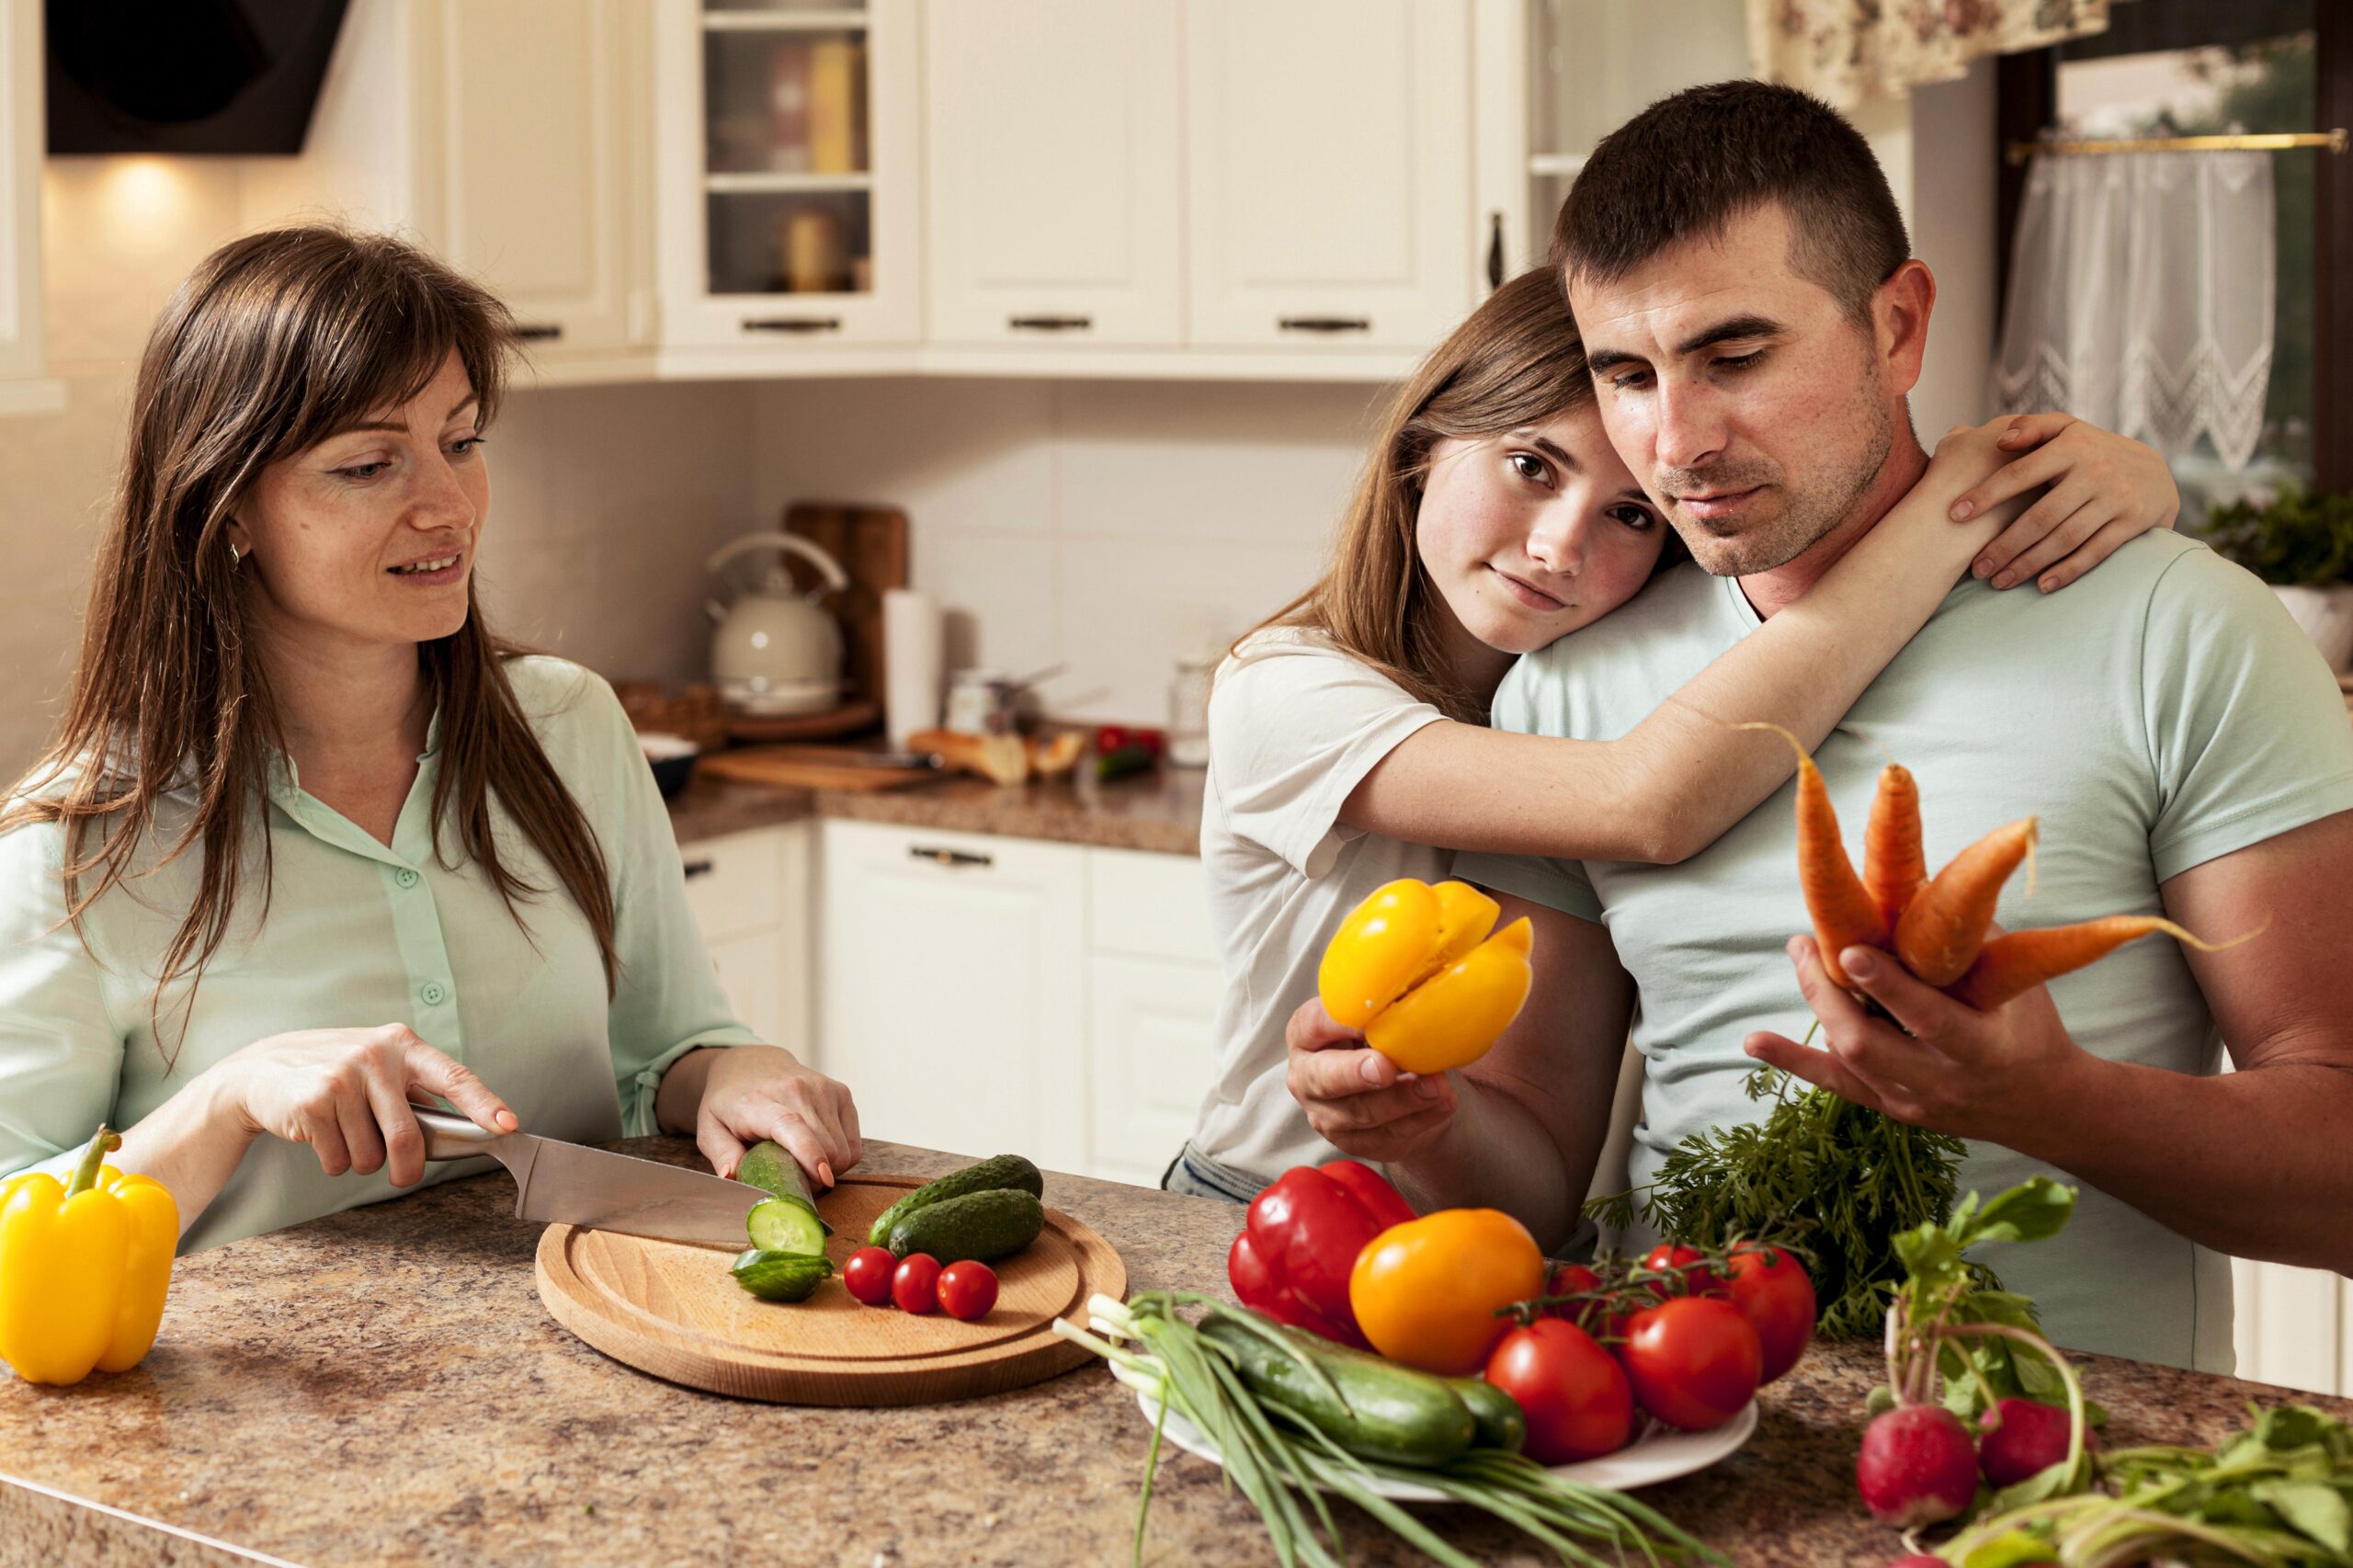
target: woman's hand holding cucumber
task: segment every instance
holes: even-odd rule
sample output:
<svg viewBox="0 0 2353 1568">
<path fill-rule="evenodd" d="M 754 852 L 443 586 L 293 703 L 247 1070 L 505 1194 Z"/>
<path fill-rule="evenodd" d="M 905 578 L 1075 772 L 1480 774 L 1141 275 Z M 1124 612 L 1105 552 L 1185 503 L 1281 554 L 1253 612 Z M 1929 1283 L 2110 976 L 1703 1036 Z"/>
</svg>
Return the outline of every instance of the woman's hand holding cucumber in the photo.
<svg viewBox="0 0 2353 1568">
<path fill-rule="evenodd" d="M 665 1075 L 656 1112 L 665 1131 L 686 1131 L 690 1124 L 699 1148 L 719 1175 L 733 1177 L 748 1147 L 769 1139 L 782 1145 L 821 1187 L 829 1187 L 863 1156 L 856 1106 L 846 1085 L 801 1064 L 789 1051 L 766 1045 L 699 1049 L 680 1058 Z M 689 1124 L 684 1096 L 699 1089 Z"/>
</svg>

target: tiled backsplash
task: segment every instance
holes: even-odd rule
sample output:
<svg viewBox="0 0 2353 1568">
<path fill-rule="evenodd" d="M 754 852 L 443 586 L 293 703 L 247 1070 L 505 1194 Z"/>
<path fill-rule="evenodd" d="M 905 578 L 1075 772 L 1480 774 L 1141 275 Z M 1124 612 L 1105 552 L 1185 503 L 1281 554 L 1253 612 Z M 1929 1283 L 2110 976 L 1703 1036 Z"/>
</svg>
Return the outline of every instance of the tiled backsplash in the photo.
<svg viewBox="0 0 2353 1568">
<path fill-rule="evenodd" d="M 1041 688 L 1046 710 L 1064 717 L 1160 721 L 1174 655 L 1222 644 L 1304 589 L 1318 572 L 1385 392 L 1365 387 L 1308 384 L 901 381 L 763 384 L 756 395 L 754 490 L 758 514 L 773 518 L 790 499 L 846 499 L 897 505 L 910 513 L 915 582 L 949 606 L 950 665 L 983 664 L 1019 674 L 1065 663 L 1069 672 Z"/>
</svg>

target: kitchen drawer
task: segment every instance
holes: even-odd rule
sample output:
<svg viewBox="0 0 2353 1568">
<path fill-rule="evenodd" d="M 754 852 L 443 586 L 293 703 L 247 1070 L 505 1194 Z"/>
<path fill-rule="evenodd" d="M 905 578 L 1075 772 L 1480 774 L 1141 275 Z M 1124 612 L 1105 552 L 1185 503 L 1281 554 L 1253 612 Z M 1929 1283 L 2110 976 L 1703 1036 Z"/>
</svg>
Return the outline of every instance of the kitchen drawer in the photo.
<svg viewBox="0 0 2353 1568">
<path fill-rule="evenodd" d="M 1088 853 L 1088 943 L 1090 949 L 1216 966 L 1220 958 L 1210 920 L 1203 867 L 1198 857 L 1157 852 L 1096 848 Z"/>
<path fill-rule="evenodd" d="M 783 830 L 771 828 L 733 835 L 683 846 L 687 900 L 707 944 L 714 945 L 747 933 L 774 929 L 783 920 Z"/>
</svg>

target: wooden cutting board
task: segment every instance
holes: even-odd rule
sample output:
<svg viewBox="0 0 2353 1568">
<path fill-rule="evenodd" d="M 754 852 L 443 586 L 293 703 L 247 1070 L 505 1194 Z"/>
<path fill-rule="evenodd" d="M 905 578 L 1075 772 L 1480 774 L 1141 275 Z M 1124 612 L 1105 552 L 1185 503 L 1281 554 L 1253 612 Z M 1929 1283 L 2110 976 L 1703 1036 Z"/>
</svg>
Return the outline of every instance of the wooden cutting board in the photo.
<svg viewBox="0 0 2353 1568">
<path fill-rule="evenodd" d="M 713 777 L 765 786 L 868 792 L 892 790 L 942 777 L 938 769 L 853 765 L 841 760 L 838 749 L 778 744 L 703 754 L 696 764 L 698 772 Z"/>
<path fill-rule="evenodd" d="M 880 703 L 884 687 L 881 596 L 886 589 L 909 586 L 911 570 L 908 521 L 904 512 L 892 507 L 849 503 L 796 502 L 786 508 L 783 531 L 808 539 L 833 555 L 849 579 L 847 587 L 827 601 L 845 627 L 844 692 L 851 703 Z M 804 591 L 818 585 L 814 571 L 804 562 L 790 562 L 797 585 Z"/>
<path fill-rule="evenodd" d="M 820 1211 L 835 1231 L 826 1249 L 838 1272 L 800 1304 L 760 1301 L 730 1277 L 731 1254 L 559 1224 L 545 1229 L 537 1252 L 538 1291 L 553 1317 L 588 1344 L 629 1366 L 671 1381 L 733 1396 L 804 1404 L 865 1406 L 952 1402 L 1025 1386 L 1091 1361 L 1091 1354 L 1051 1334 L 1058 1317 L 1084 1321 L 1086 1301 L 1095 1292 L 1125 1299 L 1127 1272 L 1117 1253 L 1090 1228 L 1050 1208 L 1044 1233 L 1023 1252 L 994 1263 L 1002 1289 L 996 1307 L 974 1323 L 863 1305 L 848 1295 L 837 1274 L 880 1211 L 923 1181 L 906 1176 L 849 1176 L 819 1201 Z"/>
</svg>

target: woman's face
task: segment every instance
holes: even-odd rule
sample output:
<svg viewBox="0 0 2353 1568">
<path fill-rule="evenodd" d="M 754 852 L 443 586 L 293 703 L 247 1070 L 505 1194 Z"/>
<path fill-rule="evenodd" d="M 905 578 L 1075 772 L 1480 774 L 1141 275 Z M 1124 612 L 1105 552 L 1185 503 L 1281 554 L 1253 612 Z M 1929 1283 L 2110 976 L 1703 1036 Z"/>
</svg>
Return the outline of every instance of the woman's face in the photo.
<svg viewBox="0 0 2353 1568">
<path fill-rule="evenodd" d="M 463 627 L 468 612 L 468 584 L 489 501 L 489 481 L 478 430 L 475 395 L 460 358 L 452 351 L 426 389 L 406 404 L 372 412 L 366 421 L 266 467 L 231 527 L 230 539 L 246 556 L 236 571 L 252 574 L 278 623 L 300 637 L 369 644 L 410 643 L 447 637 Z"/>
<path fill-rule="evenodd" d="M 1416 522 L 1416 551 L 1445 604 L 1464 631 L 1490 649 L 1515 654 L 1535 651 L 1624 603 L 1648 581 L 1665 541 L 1664 524 L 1608 442 L 1595 406 L 1586 403 L 1545 422 L 1487 438 L 1444 438 L 1433 450 Z"/>
</svg>

